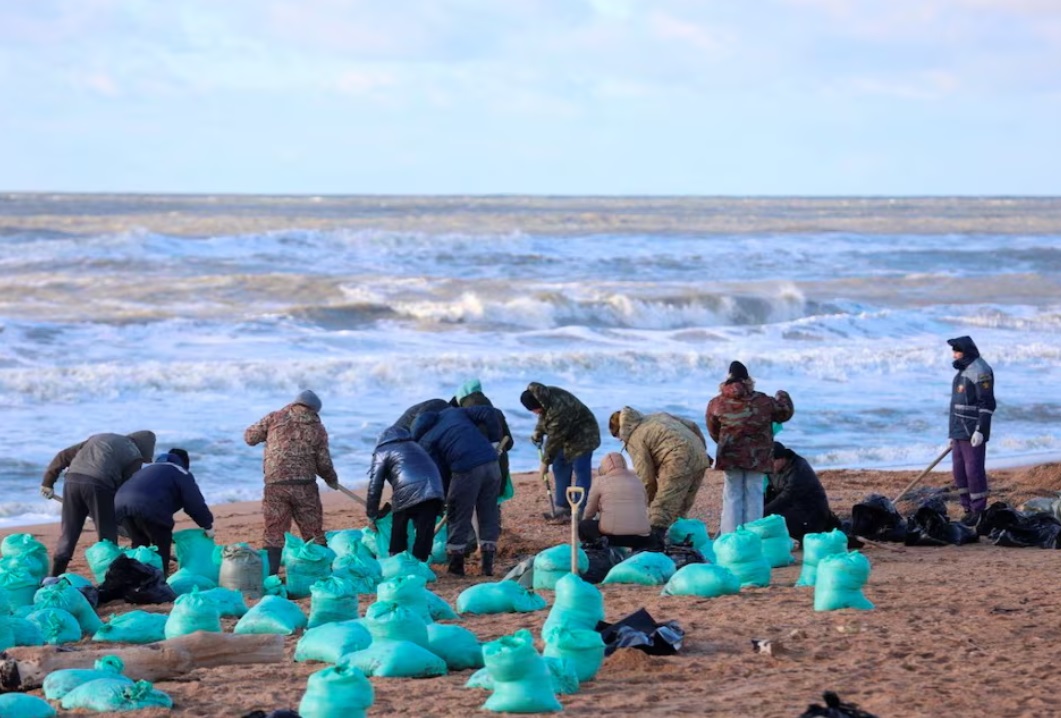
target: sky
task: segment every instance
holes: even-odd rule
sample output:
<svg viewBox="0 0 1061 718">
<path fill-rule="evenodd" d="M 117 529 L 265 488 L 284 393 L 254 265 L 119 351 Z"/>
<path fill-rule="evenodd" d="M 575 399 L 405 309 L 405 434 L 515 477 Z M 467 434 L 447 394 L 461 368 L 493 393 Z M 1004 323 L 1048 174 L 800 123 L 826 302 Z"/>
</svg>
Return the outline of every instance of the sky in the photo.
<svg viewBox="0 0 1061 718">
<path fill-rule="evenodd" d="M 7 0 L 0 4 L 0 191 L 345 194 L 752 195 L 762 196 L 1061 195 L 1061 0 L 169 0 Z"/>
</svg>

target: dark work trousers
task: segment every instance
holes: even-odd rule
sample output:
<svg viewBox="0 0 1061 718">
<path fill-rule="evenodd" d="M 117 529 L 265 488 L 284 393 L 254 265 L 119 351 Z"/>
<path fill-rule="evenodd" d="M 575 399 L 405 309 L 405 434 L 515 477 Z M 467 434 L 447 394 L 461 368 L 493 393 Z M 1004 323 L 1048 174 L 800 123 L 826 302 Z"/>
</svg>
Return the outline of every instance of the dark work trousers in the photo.
<svg viewBox="0 0 1061 718">
<path fill-rule="evenodd" d="M 578 532 L 580 541 L 591 543 L 596 541 L 603 537 L 607 538 L 609 546 L 624 547 L 638 549 L 645 548 L 652 543 L 652 536 L 602 534 L 599 528 L 599 519 L 584 519 L 578 523 Z"/>
<path fill-rule="evenodd" d="M 952 440 L 952 472 L 955 484 L 958 489 L 960 503 L 966 512 L 980 512 L 986 509 L 989 492 L 985 467 L 987 442 L 983 442 L 977 447 L 973 447 L 968 440 Z"/>
<path fill-rule="evenodd" d="M 435 522 L 442 505 L 441 500 L 435 499 L 426 501 L 404 510 L 393 513 L 389 553 L 393 555 L 404 552 L 408 547 L 408 525 L 411 520 L 414 525 L 415 536 L 412 551 L 413 556 L 426 563 L 430 557 L 433 545 Z"/>
<path fill-rule="evenodd" d="M 52 575 L 62 574 L 72 557 L 83 529 L 86 518 L 91 517 L 95 524 L 99 541 L 108 540 L 117 543 L 118 533 L 114 507 L 114 490 L 102 486 L 94 478 L 75 474 L 67 474 L 64 483 L 64 491 L 61 518 L 61 534 L 55 550 Z"/>
<path fill-rule="evenodd" d="M 452 473 L 446 502 L 448 535 L 446 546 L 447 553 L 464 553 L 473 535 L 472 522 L 473 513 L 478 517 L 480 551 L 496 551 L 496 543 L 500 533 L 500 508 L 498 502 L 501 479 L 500 469 L 497 460 L 473 468 L 465 473 Z"/>
<path fill-rule="evenodd" d="M 162 562 L 164 576 L 169 574 L 173 531 L 173 527 L 160 524 L 135 516 L 128 516 L 123 519 L 121 524 L 129 536 L 133 548 L 144 546 L 155 546 Z"/>
</svg>

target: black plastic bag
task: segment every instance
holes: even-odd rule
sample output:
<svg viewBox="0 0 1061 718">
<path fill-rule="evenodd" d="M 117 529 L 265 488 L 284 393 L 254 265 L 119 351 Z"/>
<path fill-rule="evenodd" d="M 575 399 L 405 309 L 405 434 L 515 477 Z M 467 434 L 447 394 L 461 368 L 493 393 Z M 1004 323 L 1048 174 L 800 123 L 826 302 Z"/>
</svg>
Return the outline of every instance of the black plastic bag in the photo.
<svg viewBox="0 0 1061 718">
<path fill-rule="evenodd" d="M 82 586 L 77 589 L 88 601 L 94 609 L 98 607 L 99 603 L 99 595 L 98 590 L 95 586 L 87 585 L 86 586 Z"/>
<path fill-rule="evenodd" d="M 580 573 L 582 579 L 593 584 L 598 584 L 604 579 L 612 567 L 625 560 L 626 554 L 619 549 L 609 546 L 605 538 L 598 542 L 582 544 L 582 550 L 587 556 L 589 563 L 587 570 Z"/>
<path fill-rule="evenodd" d="M 120 599 L 133 604 L 151 604 L 168 603 L 176 600 L 176 593 L 166 582 L 163 571 L 126 556 L 122 555 L 113 561 L 106 572 L 105 579 L 98 587 L 98 599 L 100 604 Z"/>
<path fill-rule="evenodd" d="M 934 497 L 923 503 L 913 516 L 907 519 L 907 531 L 904 542 L 911 546 L 929 546 L 958 545 L 977 542 L 979 538 L 974 528 L 949 520 L 945 504 L 941 498 Z"/>
<path fill-rule="evenodd" d="M 610 655 L 620 648 L 635 648 L 651 655 L 674 655 L 680 650 L 685 633 L 676 621 L 657 623 L 645 609 L 642 608 L 612 624 L 599 621 L 595 629 L 600 635 L 605 644 L 605 656 Z"/>
<path fill-rule="evenodd" d="M 826 705 L 813 704 L 809 705 L 806 711 L 799 716 L 799 718 L 877 718 L 874 715 L 862 710 L 855 704 L 841 702 L 837 694 L 827 690 L 822 694 Z"/>
<path fill-rule="evenodd" d="M 1053 515 L 1042 513 L 1027 513 L 1019 511 L 1002 502 L 996 502 L 983 512 L 976 525 L 978 535 L 987 536 L 989 541 L 995 545 L 1009 547 L 1036 547 L 1054 549 L 1061 547 L 1061 523 Z"/>
<path fill-rule="evenodd" d="M 904 542 L 907 531 L 907 521 L 899 513 L 890 499 L 878 494 L 871 494 L 860 503 L 853 505 L 852 510 L 850 534 L 867 539 L 881 541 Z"/>
<path fill-rule="evenodd" d="M 666 544 L 663 553 L 669 557 L 674 561 L 677 570 L 688 564 L 701 563 L 706 563 L 707 559 L 700 551 L 693 547 L 691 537 L 687 536 L 682 542 Z"/>
</svg>

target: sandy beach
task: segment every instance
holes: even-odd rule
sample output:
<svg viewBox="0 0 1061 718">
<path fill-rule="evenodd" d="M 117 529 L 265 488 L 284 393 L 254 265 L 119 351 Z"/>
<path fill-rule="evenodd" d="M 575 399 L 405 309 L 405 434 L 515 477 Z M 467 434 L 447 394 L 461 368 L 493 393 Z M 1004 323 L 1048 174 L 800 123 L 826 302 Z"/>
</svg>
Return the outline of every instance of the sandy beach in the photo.
<svg viewBox="0 0 1061 718">
<path fill-rule="evenodd" d="M 577 694 L 561 697 L 566 715 L 797 716 L 827 689 L 879 716 L 929 717 L 948 716 L 1053 716 L 1061 679 L 1054 668 L 1061 659 L 1061 609 L 1055 597 L 1060 585 L 1055 551 L 997 547 L 982 543 L 959 547 L 865 546 L 873 570 L 864 591 L 875 610 L 814 612 L 812 588 L 794 588 L 800 565 L 773 570 L 771 585 L 711 600 L 661 596 L 658 587 L 601 585 L 608 621 L 615 621 L 644 606 L 658 621 L 675 620 L 687 631 L 682 651 L 673 657 L 655 657 L 625 649 L 608 658 L 593 682 L 585 684 Z M 297 708 L 308 676 L 325 664 L 290 663 L 203 669 L 156 685 L 174 699 L 173 711 L 147 710 L 139 715 L 238 716 L 255 709 Z M 488 693 L 463 687 L 470 670 L 432 679 L 372 679 L 377 696 L 370 715 L 449 716 L 479 711 Z M 568 539 L 568 526 L 547 524 L 539 518 L 546 507 L 544 491 L 532 475 L 520 474 L 515 498 L 504 505 L 504 528 L 499 555 L 499 575 L 520 560 Z M 834 510 L 842 516 L 869 493 L 896 496 L 919 472 L 834 470 L 820 472 Z M 1030 497 L 1061 491 L 1061 463 L 991 471 L 993 498 L 1015 505 Z M 260 542 L 261 522 L 257 502 L 215 505 L 217 542 Z M 537 634 L 548 612 L 461 617 L 460 623 L 486 642 L 526 626 Z M 363 526 L 363 509 L 346 496 L 324 490 L 327 529 Z M 717 532 L 722 475 L 711 471 L 692 514 Z M 459 592 L 482 579 L 473 556 L 466 578 L 452 578 L 441 572 L 430 588 L 454 605 Z M 8 529 L 3 534 L 28 531 L 53 548 L 58 524 Z M 86 534 L 70 569 L 88 575 L 83 553 L 95 538 Z M 945 488 L 950 473 L 934 471 L 921 485 Z M 138 607 L 113 602 L 99 608 L 103 618 Z M 753 652 L 752 639 L 771 639 L 774 655 Z M 286 639 L 287 656 L 292 656 L 297 636 Z M 903 514 L 912 513 L 914 504 L 901 501 Z M 961 513 L 952 501 L 951 516 Z M 553 592 L 540 592 L 551 602 Z M 192 525 L 184 518 L 178 528 Z"/>
</svg>

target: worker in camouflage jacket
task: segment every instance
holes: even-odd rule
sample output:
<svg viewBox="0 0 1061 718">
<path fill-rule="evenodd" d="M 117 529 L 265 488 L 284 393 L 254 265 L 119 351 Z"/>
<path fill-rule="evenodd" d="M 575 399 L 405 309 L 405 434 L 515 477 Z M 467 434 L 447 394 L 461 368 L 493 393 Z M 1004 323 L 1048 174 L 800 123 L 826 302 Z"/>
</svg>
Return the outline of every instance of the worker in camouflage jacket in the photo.
<svg viewBox="0 0 1061 718">
<path fill-rule="evenodd" d="M 330 455 L 327 432 L 319 416 L 322 405 L 318 395 L 306 389 L 290 404 L 269 414 L 245 430 L 244 439 L 250 447 L 265 442 L 263 463 L 265 487 L 262 500 L 264 524 L 263 542 L 268 554 L 270 572 L 275 575 L 279 569 L 285 535 L 294 520 L 304 540 L 325 544 L 323 525 L 323 510 L 316 480 L 317 476 L 322 477 L 328 486 L 336 490 L 340 484 Z"/>
<path fill-rule="evenodd" d="M 778 391 L 773 398 L 755 390 L 755 383 L 742 363 L 734 360 L 725 381 L 720 385 L 720 393 L 709 401 L 706 412 L 706 423 L 709 435 L 717 444 L 715 468 L 725 472 L 721 524 L 720 533 L 732 532 L 740 525 L 763 517 L 764 476 L 773 469 L 773 424 L 787 422 L 794 413 L 793 402 L 786 391 Z"/>
<path fill-rule="evenodd" d="M 591 410 L 571 393 L 561 388 L 531 382 L 520 398 L 522 405 L 539 417 L 531 438 L 532 442 L 541 447 L 541 465 L 539 472 L 544 475 L 552 467 L 555 488 L 553 515 L 562 518 L 570 518 L 570 510 L 566 500 L 566 492 L 574 477 L 575 485 L 583 488 L 588 496 L 592 481 L 592 453 L 601 443 L 599 425 Z"/>
<path fill-rule="evenodd" d="M 694 422 L 666 413 L 643 414 L 628 406 L 610 416 L 609 425 L 610 433 L 621 441 L 632 460 L 634 470 L 645 486 L 649 503 L 648 511 L 654 543 L 662 550 L 667 529 L 680 517 L 685 517 L 691 509 L 703 480 L 705 471 L 711 467 L 712 461 L 706 450 L 706 441 L 698 426 Z"/>
</svg>

